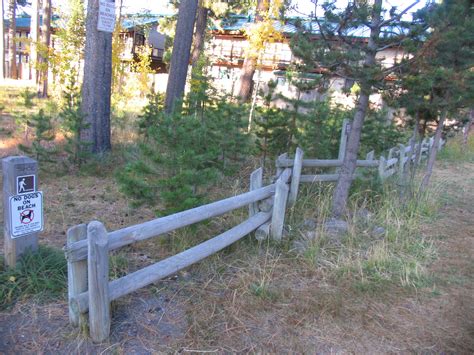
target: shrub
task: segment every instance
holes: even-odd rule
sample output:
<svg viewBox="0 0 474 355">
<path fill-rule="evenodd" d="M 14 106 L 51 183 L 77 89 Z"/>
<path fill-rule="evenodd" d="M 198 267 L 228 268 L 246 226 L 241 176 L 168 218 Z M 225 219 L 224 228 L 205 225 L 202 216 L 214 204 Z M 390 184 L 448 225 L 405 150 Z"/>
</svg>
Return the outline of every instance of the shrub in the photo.
<svg viewBox="0 0 474 355">
<path fill-rule="evenodd" d="M 40 246 L 39 251 L 35 253 L 27 253 L 21 257 L 16 268 L 5 268 L 2 260 L 0 260 L 0 309 L 4 309 L 13 305 L 15 301 L 34 296 L 40 300 L 44 300 L 58 297 L 64 294 L 66 290 L 67 278 L 67 266 L 66 261 L 62 252 L 56 249 L 48 247 Z"/>
<path fill-rule="evenodd" d="M 236 163 L 248 152 L 249 142 L 246 135 L 242 133 L 242 114 L 240 108 L 221 100 L 209 100 L 196 111 L 190 110 L 188 105 L 182 112 L 167 114 L 160 110 L 161 101 L 152 96 L 141 118 L 140 125 L 142 139 L 133 155 L 133 160 L 121 171 L 116 174 L 123 192 L 134 199 L 133 204 L 137 205 L 144 204 L 155 206 L 159 203 L 158 195 L 164 204 L 163 212 L 170 213 L 194 207 L 204 202 L 206 189 L 217 181 L 221 175 L 233 171 Z"/>
</svg>

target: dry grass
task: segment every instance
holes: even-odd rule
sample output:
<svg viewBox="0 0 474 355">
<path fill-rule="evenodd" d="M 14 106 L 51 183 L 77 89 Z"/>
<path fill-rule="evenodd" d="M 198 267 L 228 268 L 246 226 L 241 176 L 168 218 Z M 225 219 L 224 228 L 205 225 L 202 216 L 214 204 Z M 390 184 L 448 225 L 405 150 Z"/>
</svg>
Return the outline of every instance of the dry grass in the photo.
<svg viewBox="0 0 474 355">
<path fill-rule="evenodd" d="M 283 248 L 269 243 L 258 243 L 247 239 L 186 271 L 115 302 L 111 340 L 105 344 L 95 345 L 67 325 L 67 309 L 65 304 L 43 305 L 22 302 L 10 312 L 0 314 L 1 324 L 9 324 L 9 330 L 4 329 L 0 333 L 6 344 L 0 351 L 27 352 L 41 351 L 79 353 L 175 352 L 311 352 L 335 353 L 438 352 L 469 353 L 474 347 L 472 340 L 473 299 L 472 226 L 469 216 L 472 212 L 472 181 L 465 178 L 474 176 L 474 166 L 469 164 L 462 167 L 450 166 L 436 171 L 436 181 L 444 183 L 445 191 L 442 218 L 420 226 L 420 235 L 431 240 L 440 252 L 433 264 L 423 264 L 433 281 L 425 287 L 406 287 L 400 282 L 383 283 L 384 287 L 373 292 L 355 286 L 353 275 L 339 275 L 335 270 L 344 264 L 336 247 L 328 245 L 313 263 L 308 256 L 295 257 L 290 244 Z M 122 257 L 133 263 L 149 264 L 161 254 L 171 252 L 171 244 L 160 244 L 166 250 L 156 253 L 156 245 L 150 242 L 125 250 Z M 176 237 L 203 238 L 193 234 L 215 231 L 237 221 L 228 217 Z M 370 244 L 366 251 L 370 260 L 384 259 L 388 253 L 386 241 Z M 73 197 L 85 192 L 89 199 L 95 190 L 82 179 L 81 189 L 72 189 Z M 101 199 L 92 205 L 91 210 L 103 207 Z M 23 336 L 28 336 L 28 341 L 21 341 Z"/>
</svg>

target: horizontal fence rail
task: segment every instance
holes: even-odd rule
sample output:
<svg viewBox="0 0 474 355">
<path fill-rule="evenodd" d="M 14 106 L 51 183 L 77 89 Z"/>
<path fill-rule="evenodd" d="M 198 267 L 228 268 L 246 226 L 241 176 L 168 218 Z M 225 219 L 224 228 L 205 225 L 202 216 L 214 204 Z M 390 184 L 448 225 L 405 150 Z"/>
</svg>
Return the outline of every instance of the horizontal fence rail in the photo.
<svg viewBox="0 0 474 355">
<path fill-rule="evenodd" d="M 343 160 L 333 159 L 321 160 L 323 159 L 303 159 L 303 167 L 322 167 L 320 168 L 328 167 L 341 167 L 343 163 Z M 357 167 L 377 167 L 379 163 L 378 160 L 357 160 Z M 293 159 L 278 159 L 276 165 L 278 167 L 284 168 L 293 166 Z"/>
<path fill-rule="evenodd" d="M 243 194 L 181 212 L 168 216 L 149 221 L 142 224 L 128 227 L 112 232 L 108 233 L 109 243 L 109 251 L 140 241 L 144 240 L 173 231 L 177 229 L 197 223 L 213 217 L 219 216 L 231 211 L 259 201 L 269 197 L 273 195 L 275 191 L 275 183 Z M 82 260 L 87 258 L 87 241 L 81 240 L 66 247 L 66 258 L 72 262 Z"/>
<path fill-rule="evenodd" d="M 244 222 L 221 234 L 200 244 L 168 258 L 123 277 L 108 283 L 109 293 L 109 301 L 115 300 L 150 284 L 172 275 L 185 268 L 217 252 L 234 243 L 255 230 L 260 226 L 270 220 L 271 214 L 268 212 L 260 212 L 255 215 Z M 89 308 L 89 292 L 85 292 L 80 294 L 72 299 L 75 308 L 82 313 L 86 312 Z"/>
</svg>

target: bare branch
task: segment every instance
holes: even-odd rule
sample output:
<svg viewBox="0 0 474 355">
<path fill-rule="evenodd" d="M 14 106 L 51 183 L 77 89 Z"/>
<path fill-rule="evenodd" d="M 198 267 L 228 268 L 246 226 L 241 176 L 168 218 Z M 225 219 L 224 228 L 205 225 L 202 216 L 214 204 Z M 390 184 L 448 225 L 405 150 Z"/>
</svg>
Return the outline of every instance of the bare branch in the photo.
<svg viewBox="0 0 474 355">
<path fill-rule="evenodd" d="M 402 42 L 406 37 L 405 35 L 400 41 L 393 43 L 388 44 L 384 46 L 377 48 L 377 50 L 375 51 L 379 52 L 385 50 L 389 48 L 397 47 L 401 47 Z"/>
<path fill-rule="evenodd" d="M 322 28 L 322 26 L 315 12 L 314 18 L 318 26 L 320 34 L 324 41 L 328 49 L 332 50 L 332 47 L 329 40 L 327 38 Z M 313 1 L 314 4 L 316 9 L 318 5 L 318 0 Z"/>
<path fill-rule="evenodd" d="M 417 57 L 413 57 L 400 63 L 384 69 L 383 71 L 382 69 L 382 73 L 385 76 L 397 70 L 402 68 L 407 65 L 414 63 L 418 58 Z"/>
<path fill-rule="evenodd" d="M 389 19 L 382 21 L 379 26 L 380 26 L 380 28 L 389 24 L 394 21 L 398 20 L 404 15 L 412 8 L 420 2 L 420 0 L 417 0 L 412 3 L 406 8 L 398 14 L 389 18 Z"/>
</svg>

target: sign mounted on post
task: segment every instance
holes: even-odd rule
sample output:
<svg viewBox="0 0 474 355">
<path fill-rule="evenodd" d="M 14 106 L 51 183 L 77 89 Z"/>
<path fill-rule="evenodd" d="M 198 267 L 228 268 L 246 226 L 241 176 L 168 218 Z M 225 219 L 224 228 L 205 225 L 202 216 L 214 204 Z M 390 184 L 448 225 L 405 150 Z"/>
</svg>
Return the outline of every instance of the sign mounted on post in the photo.
<svg viewBox="0 0 474 355">
<path fill-rule="evenodd" d="M 98 31 L 113 33 L 115 25 L 115 0 L 99 0 L 99 4 L 98 23 L 97 27 Z"/>
<path fill-rule="evenodd" d="M 30 193 L 18 195 L 10 197 L 10 232 L 12 238 L 17 238 L 26 235 L 41 231 L 43 228 L 43 224 L 42 201 L 43 197 L 42 192 L 38 191 Z"/>
</svg>

